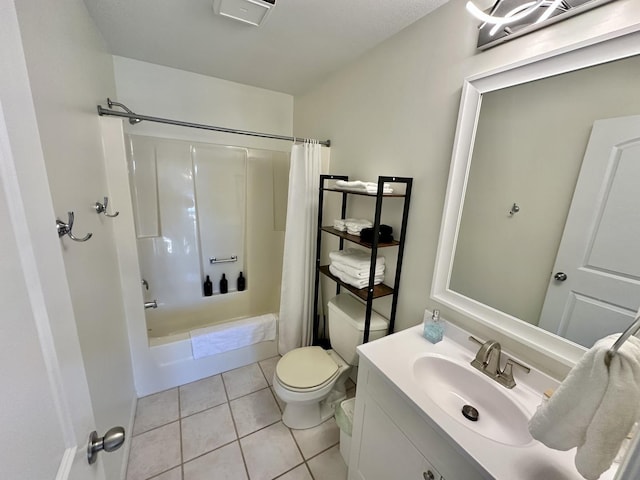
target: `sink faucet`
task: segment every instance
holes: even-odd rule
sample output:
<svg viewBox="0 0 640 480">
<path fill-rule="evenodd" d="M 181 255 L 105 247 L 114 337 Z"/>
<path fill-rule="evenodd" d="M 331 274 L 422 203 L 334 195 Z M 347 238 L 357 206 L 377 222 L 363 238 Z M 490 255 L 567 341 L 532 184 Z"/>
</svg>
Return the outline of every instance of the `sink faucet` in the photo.
<svg viewBox="0 0 640 480">
<path fill-rule="evenodd" d="M 513 375 L 513 366 L 516 365 L 522 368 L 529 374 L 530 368 L 512 359 L 507 359 L 504 369 L 500 369 L 501 359 L 501 346 L 496 340 L 489 340 L 483 343 L 473 337 L 469 337 L 469 339 L 481 345 L 471 365 L 503 386 L 510 389 L 514 388 L 516 385 Z"/>
</svg>

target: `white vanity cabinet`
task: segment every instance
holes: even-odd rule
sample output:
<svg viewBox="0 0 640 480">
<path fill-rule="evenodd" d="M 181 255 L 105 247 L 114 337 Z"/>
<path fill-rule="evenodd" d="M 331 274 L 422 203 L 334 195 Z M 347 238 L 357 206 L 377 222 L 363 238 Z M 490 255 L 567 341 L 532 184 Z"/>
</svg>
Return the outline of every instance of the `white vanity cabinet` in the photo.
<svg viewBox="0 0 640 480">
<path fill-rule="evenodd" d="M 367 359 L 360 356 L 358 377 L 358 387 L 349 465 L 349 480 L 472 480 L 492 477 L 476 469 L 464 458 L 435 430 L 410 402 L 388 384 L 383 377 Z"/>
<path fill-rule="evenodd" d="M 355 478 L 366 480 L 387 480 L 392 479 L 441 480 L 442 478 L 435 469 L 413 445 L 402 432 L 371 398 L 364 402 L 361 443 L 358 459 L 354 469 L 356 474 Z"/>
</svg>

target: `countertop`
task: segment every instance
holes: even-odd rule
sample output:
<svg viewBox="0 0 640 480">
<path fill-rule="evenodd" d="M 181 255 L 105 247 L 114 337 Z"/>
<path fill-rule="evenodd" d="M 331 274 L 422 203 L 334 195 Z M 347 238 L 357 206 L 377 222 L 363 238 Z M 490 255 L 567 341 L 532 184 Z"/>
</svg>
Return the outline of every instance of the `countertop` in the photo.
<svg viewBox="0 0 640 480">
<path fill-rule="evenodd" d="M 575 449 L 564 452 L 553 450 L 533 439 L 529 444 L 522 446 L 507 445 L 482 436 L 448 414 L 437 405 L 418 384 L 413 375 L 413 366 L 416 359 L 427 354 L 440 354 L 462 363 L 470 363 L 479 347 L 468 339 L 469 333 L 451 324 L 447 324 L 445 339 L 434 345 L 422 337 L 422 324 L 357 347 L 360 356 L 366 358 L 393 388 L 416 407 L 422 418 L 460 451 L 473 464 L 491 477 L 501 480 L 583 480 L 574 465 Z M 548 388 L 557 388 L 557 381 L 534 369 L 528 374 L 514 367 L 514 375 L 517 385 L 511 390 L 505 389 L 510 397 L 532 416 L 542 399 L 542 393 Z M 615 463 L 611 469 L 601 476 L 601 480 L 612 480 L 618 467 Z M 509 358 L 518 358 L 503 352 Z"/>
</svg>

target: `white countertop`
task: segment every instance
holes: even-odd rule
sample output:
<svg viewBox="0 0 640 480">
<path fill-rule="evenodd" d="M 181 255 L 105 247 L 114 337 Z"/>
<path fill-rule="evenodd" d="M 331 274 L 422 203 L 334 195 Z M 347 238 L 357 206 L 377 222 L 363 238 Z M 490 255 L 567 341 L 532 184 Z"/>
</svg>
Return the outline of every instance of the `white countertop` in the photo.
<svg viewBox="0 0 640 480">
<path fill-rule="evenodd" d="M 416 381 L 413 375 L 413 366 L 416 359 L 430 353 L 440 354 L 462 363 L 471 363 L 479 346 L 468 340 L 469 333 L 448 323 L 445 338 L 440 342 L 434 345 L 422 337 L 422 324 L 358 347 L 360 356 L 366 358 L 386 379 L 393 388 L 415 406 L 426 422 L 442 435 L 449 438 L 452 443 L 457 444 L 471 462 L 492 477 L 501 480 L 579 480 L 583 479 L 574 466 L 575 449 L 565 452 L 552 450 L 535 440 L 524 446 L 505 445 L 481 435 L 450 416 L 433 401 Z M 511 390 L 505 389 L 508 395 L 532 416 L 541 401 L 543 391 L 549 388 L 556 388 L 559 382 L 533 369 L 528 375 L 518 368 L 514 368 L 514 375 L 517 385 Z M 614 464 L 610 470 L 601 476 L 601 480 L 613 479 L 618 464 Z M 509 358 L 517 358 L 503 352 Z"/>
</svg>

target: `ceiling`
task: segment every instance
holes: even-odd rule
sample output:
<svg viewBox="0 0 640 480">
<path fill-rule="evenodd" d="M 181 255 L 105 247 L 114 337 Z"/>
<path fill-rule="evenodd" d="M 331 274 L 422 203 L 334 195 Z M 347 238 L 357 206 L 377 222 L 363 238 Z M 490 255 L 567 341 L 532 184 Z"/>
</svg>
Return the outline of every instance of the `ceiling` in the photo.
<svg viewBox="0 0 640 480">
<path fill-rule="evenodd" d="M 214 14 L 212 0 L 84 0 L 90 13 L 102 34 L 112 54 L 144 61 L 295 95 L 309 90 L 335 71 L 348 64 L 373 47 L 448 1 L 444 0 L 277 0 L 276 5 L 262 26 L 256 27 Z"/>
</svg>

